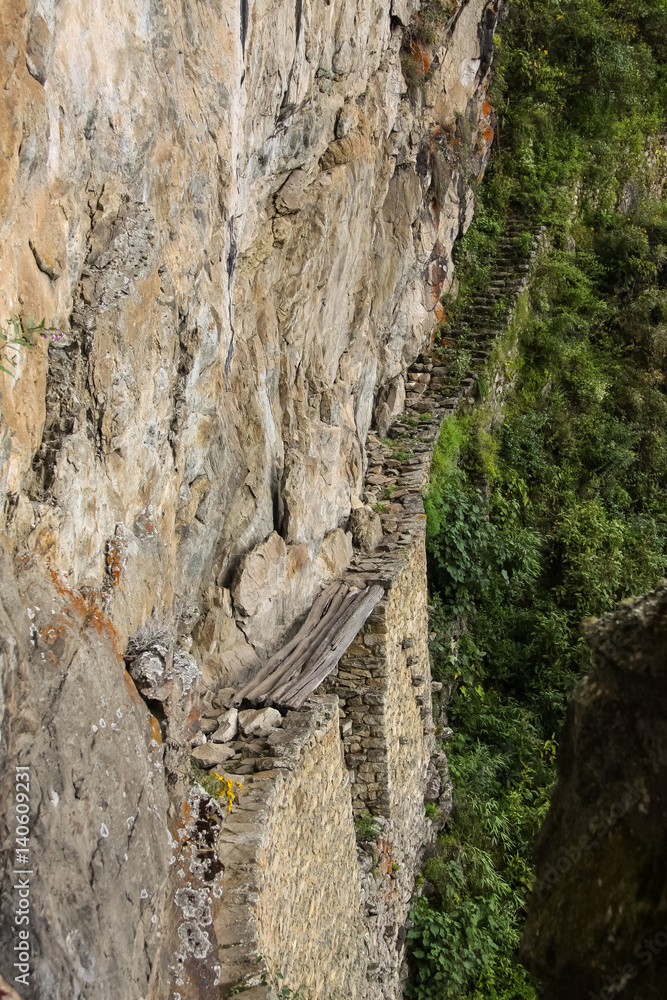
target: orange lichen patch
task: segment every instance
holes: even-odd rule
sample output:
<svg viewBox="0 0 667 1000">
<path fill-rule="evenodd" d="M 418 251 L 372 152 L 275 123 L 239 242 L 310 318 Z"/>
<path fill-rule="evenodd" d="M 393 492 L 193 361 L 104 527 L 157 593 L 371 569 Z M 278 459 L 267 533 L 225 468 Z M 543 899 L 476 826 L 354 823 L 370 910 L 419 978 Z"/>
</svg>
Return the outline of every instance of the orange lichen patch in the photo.
<svg viewBox="0 0 667 1000">
<path fill-rule="evenodd" d="M 134 705 L 138 706 L 143 704 L 143 701 L 132 679 L 127 670 L 124 670 L 124 683 L 130 699 Z"/>
<path fill-rule="evenodd" d="M 46 627 L 39 631 L 40 638 L 49 645 L 51 645 L 61 638 L 71 634 L 71 626 L 65 614 L 61 614 Z"/>
<path fill-rule="evenodd" d="M 155 716 L 150 715 L 149 719 L 149 723 L 151 731 L 151 736 L 159 746 L 162 744 L 162 735 L 160 726 L 159 722 Z"/>
<path fill-rule="evenodd" d="M 493 140 L 495 132 L 493 128 L 489 124 L 482 135 L 482 142 L 487 146 L 491 144 Z"/>
<path fill-rule="evenodd" d="M 484 101 L 482 107 L 482 112 L 484 115 L 488 115 L 491 111 L 491 107 L 488 101 Z"/>
<path fill-rule="evenodd" d="M 86 602 L 81 594 L 68 587 L 64 580 L 63 574 L 59 573 L 48 566 L 49 574 L 59 594 L 68 598 L 68 610 L 74 615 L 85 620 L 87 607 Z"/>
<path fill-rule="evenodd" d="M 122 570 L 122 560 L 124 553 L 124 547 L 114 539 L 109 542 L 107 550 L 106 561 L 107 572 L 113 587 L 118 587 L 120 581 Z"/>
<path fill-rule="evenodd" d="M 444 315 L 444 308 L 441 302 L 437 301 L 434 310 L 434 314 L 437 321 L 440 322 Z"/>
<path fill-rule="evenodd" d="M 117 656 L 122 659 L 121 654 L 118 649 L 118 638 L 114 627 L 110 619 L 100 610 L 101 596 L 100 592 L 92 589 L 85 592 L 74 591 L 63 582 L 62 575 L 48 566 L 48 571 L 59 594 L 68 599 L 68 611 L 81 619 L 81 627 L 85 628 L 90 623 L 100 635 L 106 635 L 111 641 L 112 647 Z"/>
<path fill-rule="evenodd" d="M 428 73 L 431 63 L 430 56 L 426 44 L 416 39 L 412 39 L 410 47 L 411 54 L 424 76 Z"/>
<path fill-rule="evenodd" d="M 168 819 L 168 825 L 171 835 L 179 844 L 178 850 L 181 851 L 187 849 L 188 833 L 192 818 L 192 808 L 189 802 L 185 801 L 182 804 L 178 814 L 174 819 Z"/>
</svg>

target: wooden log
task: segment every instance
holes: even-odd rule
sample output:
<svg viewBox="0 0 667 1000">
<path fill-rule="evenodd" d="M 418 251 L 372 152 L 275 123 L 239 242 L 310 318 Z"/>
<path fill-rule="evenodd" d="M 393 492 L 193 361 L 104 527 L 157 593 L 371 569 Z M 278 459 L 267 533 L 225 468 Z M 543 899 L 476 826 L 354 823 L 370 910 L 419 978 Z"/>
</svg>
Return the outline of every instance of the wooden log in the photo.
<svg viewBox="0 0 667 1000">
<path fill-rule="evenodd" d="M 244 696 L 255 705 L 264 704 L 269 694 L 281 680 L 286 680 L 294 675 L 301 667 L 307 658 L 308 652 L 332 616 L 336 616 L 346 597 L 347 587 L 343 586 L 326 603 L 323 615 L 312 627 L 315 620 L 315 615 L 311 622 L 311 627 L 306 633 L 305 626 L 302 632 L 301 639 L 289 654 L 285 656 L 272 673 Z M 252 681 L 247 687 L 251 687 Z"/>
<path fill-rule="evenodd" d="M 312 635 L 299 657 L 299 672 L 312 662 L 313 657 L 322 646 L 327 643 L 340 624 L 348 619 L 360 592 L 352 591 L 347 594 L 335 613 L 329 613 L 321 622 L 319 627 Z M 267 695 L 271 702 L 278 701 L 282 692 L 296 672 L 295 670 L 290 670 L 290 677 L 285 677 L 281 683 L 276 677 L 276 683 L 272 685 Z"/>
<path fill-rule="evenodd" d="M 319 622 L 309 633 L 304 635 L 298 645 L 274 672 L 271 676 L 264 681 L 259 687 L 247 696 L 249 700 L 255 704 L 264 703 L 273 693 L 279 685 L 287 682 L 294 676 L 299 673 L 312 654 L 313 649 L 317 647 L 331 625 L 346 613 L 345 610 L 351 596 L 341 591 L 333 597 L 328 609 Z"/>
<path fill-rule="evenodd" d="M 253 700 L 252 696 L 258 691 L 262 690 L 263 682 L 273 674 L 276 670 L 317 627 L 331 607 L 332 603 L 340 604 L 348 588 L 343 584 L 334 583 L 324 590 L 315 601 L 305 621 L 293 639 L 274 654 L 258 672 L 234 697 L 232 704 L 238 707 L 245 698 Z"/>
<path fill-rule="evenodd" d="M 373 586 L 356 595 L 347 617 L 343 620 L 339 617 L 333 628 L 329 630 L 326 637 L 321 643 L 300 675 L 293 681 L 272 694 L 272 701 L 282 707 L 294 709 L 299 709 L 307 698 L 322 682 L 334 668 L 384 594 L 384 589 L 379 586 Z"/>
</svg>

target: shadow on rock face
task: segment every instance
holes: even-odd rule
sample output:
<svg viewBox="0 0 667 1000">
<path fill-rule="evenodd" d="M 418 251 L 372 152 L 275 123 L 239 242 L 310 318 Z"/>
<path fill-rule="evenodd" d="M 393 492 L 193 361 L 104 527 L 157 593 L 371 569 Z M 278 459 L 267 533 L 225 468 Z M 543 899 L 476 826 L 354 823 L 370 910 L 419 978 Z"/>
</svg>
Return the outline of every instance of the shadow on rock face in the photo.
<svg viewBox="0 0 667 1000">
<path fill-rule="evenodd" d="M 593 650 L 593 669 L 575 690 L 568 709 L 559 757 L 559 780 L 537 844 L 537 870 L 521 952 L 523 962 L 543 981 L 547 1000 L 609 1000 L 620 995 L 625 1000 L 657 1000 L 667 995 L 667 581 L 654 591 L 600 619 L 584 622 L 584 633 Z"/>
</svg>

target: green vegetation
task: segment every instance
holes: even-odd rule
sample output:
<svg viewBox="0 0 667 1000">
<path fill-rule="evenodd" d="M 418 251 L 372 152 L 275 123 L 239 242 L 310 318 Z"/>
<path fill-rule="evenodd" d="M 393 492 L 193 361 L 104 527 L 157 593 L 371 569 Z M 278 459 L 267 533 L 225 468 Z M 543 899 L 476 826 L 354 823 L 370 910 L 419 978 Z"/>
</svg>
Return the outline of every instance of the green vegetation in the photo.
<svg viewBox="0 0 667 1000">
<path fill-rule="evenodd" d="M 437 354 L 442 364 L 448 368 L 447 376 L 448 380 L 452 385 L 452 387 L 456 387 L 465 376 L 471 365 L 472 356 L 471 351 L 464 346 L 464 342 L 465 338 L 459 337 L 455 344 L 443 345 L 436 348 Z"/>
<path fill-rule="evenodd" d="M 37 343 L 36 336 L 58 340 L 62 338 L 59 328 L 47 326 L 44 318 L 38 323 L 31 319 L 26 319 L 21 313 L 13 316 L 7 321 L 5 329 L 0 331 L 0 371 L 13 377 L 15 373 L 14 370 L 18 361 L 20 347 L 31 349 L 35 347 Z"/>
<path fill-rule="evenodd" d="M 305 991 L 305 987 L 301 986 L 295 991 L 284 984 L 284 977 L 282 973 L 279 969 L 275 969 L 268 977 L 264 972 L 260 980 L 260 985 L 271 987 L 276 997 L 280 1000 L 307 1000 L 307 995 Z"/>
<path fill-rule="evenodd" d="M 362 842 L 372 840 L 376 840 L 379 835 L 379 829 L 371 813 L 369 812 L 364 812 L 355 818 L 355 829 L 357 841 Z"/>
<path fill-rule="evenodd" d="M 242 784 L 216 772 L 209 773 L 201 767 L 195 758 L 191 756 L 190 760 L 192 776 L 191 780 L 198 785 L 209 795 L 227 806 L 228 812 L 232 811 L 232 806 L 242 788 Z"/>
<path fill-rule="evenodd" d="M 532 842 L 548 806 L 558 734 L 571 688 L 590 661 L 579 630 L 582 617 L 608 612 L 617 601 L 646 591 L 667 573 L 667 239 L 667 208 L 659 196 L 667 87 L 667 4 L 666 0 L 576 1 L 512 0 L 498 43 L 493 99 L 501 114 L 497 148 L 481 192 L 476 219 L 458 249 L 457 264 L 462 293 L 459 301 L 444 303 L 450 322 L 456 319 L 468 294 L 490 278 L 493 255 L 510 212 L 546 224 L 548 237 L 518 321 L 520 358 L 502 423 L 493 424 L 482 398 L 475 415 L 447 420 L 437 446 L 426 504 L 435 678 L 455 685 L 448 713 L 455 735 L 446 746 L 455 788 L 455 814 L 439 838 L 439 854 L 425 863 L 422 874 L 436 892 L 416 900 L 410 937 L 412 970 L 410 995 L 425 1000 L 536 1000 L 541 993 L 515 958 L 532 878 Z M 530 248 L 525 232 L 514 240 L 518 259 Z"/>
</svg>

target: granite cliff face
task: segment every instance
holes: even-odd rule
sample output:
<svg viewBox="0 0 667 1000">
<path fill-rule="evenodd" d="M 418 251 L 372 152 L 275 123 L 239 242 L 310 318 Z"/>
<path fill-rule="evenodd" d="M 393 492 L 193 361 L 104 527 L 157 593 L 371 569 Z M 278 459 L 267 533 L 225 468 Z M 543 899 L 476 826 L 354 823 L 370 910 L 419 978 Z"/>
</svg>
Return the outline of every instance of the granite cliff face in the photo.
<svg viewBox="0 0 667 1000">
<path fill-rule="evenodd" d="M 426 341 L 439 313 L 439 295 L 452 284 L 452 244 L 472 219 L 472 184 L 483 174 L 493 133 L 486 93 L 497 9 L 487 0 L 465 0 L 451 9 L 437 43 L 423 42 L 416 5 L 384 0 L 218 4 L 7 0 L 0 12 L 0 321 L 19 314 L 60 327 L 62 338 L 20 350 L 15 379 L 0 374 L 0 479 L 3 507 L 0 619 L 2 799 L 12 800 L 15 765 L 30 765 L 31 850 L 43 857 L 32 895 L 34 973 L 23 997 L 169 996 L 176 917 L 168 886 L 175 848 L 205 821 L 185 778 L 189 749 L 198 736 L 198 687 L 221 686 L 253 673 L 327 581 L 341 576 L 353 554 L 348 518 L 363 490 L 367 435 L 373 421 L 382 435 L 404 402 L 404 371 Z M 156 695 L 124 669 L 128 640 L 149 618 L 175 630 L 177 652 L 168 654 Z M 2 816 L 3 916 L 11 920 L 15 816 Z M 11 980 L 11 925 L 3 920 L 1 974 Z"/>
</svg>

